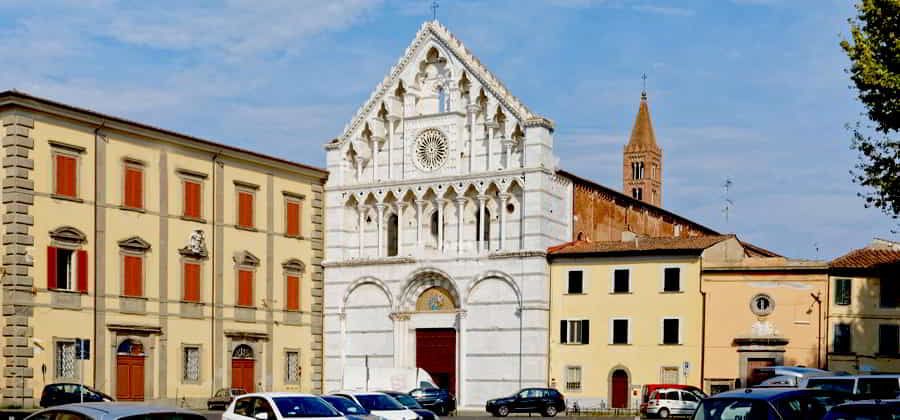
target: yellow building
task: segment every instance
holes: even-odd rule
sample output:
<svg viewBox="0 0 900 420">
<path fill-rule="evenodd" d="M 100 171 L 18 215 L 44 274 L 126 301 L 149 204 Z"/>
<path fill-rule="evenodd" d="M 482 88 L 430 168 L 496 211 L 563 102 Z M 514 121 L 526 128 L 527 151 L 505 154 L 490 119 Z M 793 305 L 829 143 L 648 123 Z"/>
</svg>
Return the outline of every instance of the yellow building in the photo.
<svg viewBox="0 0 900 420">
<path fill-rule="evenodd" d="M 829 281 L 828 320 L 828 366 L 830 370 L 857 373 L 900 373 L 900 313 L 900 284 L 897 279 L 900 274 L 900 244 L 884 240 L 875 240 L 869 246 L 852 251 L 832 261 Z"/>
<path fill-rule="evenodd" d="M 260 390 L 320 390 L 322 358 L 321 315 L 322 311 L 323 185 L 327 175 L 323 170 L 11 91 L 0 93 L 0 118 L 3 128 L 3 316 L 4 404 L 32 406 L 46 383 L 82 381 L 122 400 L 165 400 L 199 406 L 217 389 L 234 385 Z M 90 340 L 90 361 L 76 361 L 75 341 Z"/>
</svg>

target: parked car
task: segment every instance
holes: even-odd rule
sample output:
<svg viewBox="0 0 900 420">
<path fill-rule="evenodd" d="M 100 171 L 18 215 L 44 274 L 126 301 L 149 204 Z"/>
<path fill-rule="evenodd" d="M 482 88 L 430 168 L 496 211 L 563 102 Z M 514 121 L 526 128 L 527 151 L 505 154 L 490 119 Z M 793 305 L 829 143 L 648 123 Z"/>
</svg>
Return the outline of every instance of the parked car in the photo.
<svg viewBox="0 0 900 420">
<path fill-rule="evenodd" d="M 691 419 L 698 420 L 771 420 L 820 419 L 828 412 L 826 407 L 817 397 L 823 393 L 815 390 L 792 388 L 749 388 L 724 392 L 707 398 L 702 401 Z"/>
<path fill-rule="evenodd" d="M 831 375 L 832 373 L 821 369 L 798 366 L 770 366 L 752 369 L 751 376 L 748 380 L 747 387 L 756 387 L 761 385 L 764 387 L 797 387 L 805 379 L 813 377 Z"/>
<path fill-rule="evenodd" d="M 410 392 L 410 395 L 418 401 L 421 406 L 434 412 L 439 415 L 448 415 L 456 410 L 456 398 L 446 390 L 438 388 L 418 388 Z"/>
<path fill-rule="evenodd" d="M 137 419 L 144 420 L 206 420 L 203 415 L 189 410 L 176 408 L 141 404 L 135 404 L 104 402 L 95 402 L 91 403 L 79 403 L 45 409 L 28 416 L 25 420 L 58 420 L 62 419 L 69 420 L 133 420 Z"/>
<path fill-rule="evenodd" d="M 389 420 L 421 420 L 419 415 L 408 409 L 391 396 L 378 392 L 368 392 L 342 391 L 331 394 L 351 399 L 369 411 L 371 414 L 383 417 Z"/>
<path fill-rule="evenodd" d="M 669 418 L 671 416 L 691 416 L 697 408 L 702 398 L 693 392 L 681 389 L 669 389 L 663 388 L 653 392 L 649 398 L 646 410 L 647 417 Z"/>
<path fill-rule="evenodd" d="M 438 416 L 433 412 L 424 408 L 413 398 L 408 394 L 396 391 L 380 391 L 394 398 L 404 406 L 418 415 L 423 420 L 439 420 Z"/>
<path fill-rule="evenodd" d="M 526 388 L 509 397 L 491 399 L 486 402 L 486 411 L 494 416 L 505 417 L 511 413 L 538 413 L 544 416 L 551 417 L 562 411 L 565 411 L 565 399 L 563 395 L 555 389 L 549 388 Z"/>
<path fill-rule="evenodd" d="M 367 410 L 353 400 L 341 396 L 333 395 L 325 395 L 320 397 L 330 404 L 341 413 L 349 420 L 384 420 L 384 418 L 379 416 L 373 415 Z"/>
<path fill-rule="evenodd" d="M 851 402 L 839 405 L 830 410 L 823 420 L 890 420 L 900 418 L 900 400 L 866 400 Z"/>
<path fill-rule="evenodd" d="M 847 375 L 843 376 L 832 376 L 814 377 L 808 378 L 801 382 L 801 387 L 807 388 L 833 390 L 847 393 L 852 395 L 854 399 L 896 399 L 900 390 L 900 375 Z"/>
<path fill-rule="evenodd" d="M 221 388 L 207 401 L 207 409 L 212 410 L 218 409 L 225 410 L 236 397 L 247 393 L 243 388 Z"/>
<path fill-rule="evenodd" d="M 222 416 L 222 420 L 277 420 L 294 418 L 335 420 L 335 418 L 340 418 L 344 416 L 330 404 L 318 396 L 307 394 L 280 392 L 266 392 L 264 393 L 251 393 L 237 396 Z"/>
<path fill-rule="evenodd" d="M 71 383 L 56 383 L 46 385 L 43 389 L 39 405 L 42 407 L 51 407 L 59 405 L 84 402 L 111 402 L 115 399 L 106 394 L 83 385 Z M 82 391 L 84 395 L 82 399 Z"/>
<path fill-rule="evenodd" d="M 642 386 L 641 393 L 640 414 L 646 414 L 647 404 L 652 393 L 657 390 L 665 388 L 666 389 L 677 389 L 689 391 L 694 393 L 701 399 L 706 397 L 706 394 L 699 388 L 691 385 L 675 384 L 647 384 Z"/>
</svg>

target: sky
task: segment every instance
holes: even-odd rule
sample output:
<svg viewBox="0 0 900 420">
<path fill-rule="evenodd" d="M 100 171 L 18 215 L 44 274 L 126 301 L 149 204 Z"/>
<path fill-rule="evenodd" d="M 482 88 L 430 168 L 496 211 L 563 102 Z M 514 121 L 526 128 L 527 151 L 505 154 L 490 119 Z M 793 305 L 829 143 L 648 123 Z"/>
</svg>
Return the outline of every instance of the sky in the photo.
<svg viewBox="0 0 900 420">
<path fill-rule="evenodd" d="M 862 111 L 845 71 L 849 63 L 839 46 L 854 10 L 850 0 L 440 0 L 437 16 L 528 108 L 555 121 L 555 148 L 562 168 L 620 190 L 623 150 L 637 111 L 643 74 L 647 74 L 647 88 L 656 137 L 664 153 L 663 207 L 690 219 L 793 258 L 829 259 L 867 244 L 874 237 L 895 239 L 896 222 L 876 209 L 866 209 L 849 172 L 858 159 L 844 125 L 858 120 Z M 304 163 L 324 166 L 324 143 L 338 134 L 406 49 L 423 22 L 432 17 L 431 0 L 234 0 L 214 1 L 0 0 L 0 51 L 4 51 L 0 90 L 15 89 L 39 96 Z M 732 181 L 727 198 L 733 202 L 726 220 L 723 183 Z"/>
</svg>

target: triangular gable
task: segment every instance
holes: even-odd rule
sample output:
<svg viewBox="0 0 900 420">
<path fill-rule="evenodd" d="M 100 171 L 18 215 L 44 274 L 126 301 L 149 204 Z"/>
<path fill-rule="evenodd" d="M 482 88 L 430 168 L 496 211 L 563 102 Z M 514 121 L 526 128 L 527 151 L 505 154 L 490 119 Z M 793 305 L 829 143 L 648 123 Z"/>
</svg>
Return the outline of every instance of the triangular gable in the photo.
<svg viewBox="0 0 900 420">
<path fill-rule="evenodd" d="M 448 29 L 436 21 L 428 21 L 423 24 L 413 41 L 407 48 L 404 54 L 397 63 L 393 66 L 388 74 L 379 84 L 364 104 L 357 111 L 352 119 L 344 128 L 341 136 L 325 145 L 327 149 L 334 149 L 341 145 L 358 129 L 365 123 L 366 119 L 385 99 L 386 95 L 397 83 L 402 73 L 428 44 L 428 40 L 433 40 L 454 56 L 463 66 L 471 77 L 476 78 L 487 94 L 491 95 L 501 104 L 512 113 L 515 118 L 525 123 L 543 125 L 552 129 L 553 122 L 532 112 L 516 97 L 512 95 L 502 82 L 493 74 L 464 46 L 462 42 L 450 33 Z"/>
</svg>

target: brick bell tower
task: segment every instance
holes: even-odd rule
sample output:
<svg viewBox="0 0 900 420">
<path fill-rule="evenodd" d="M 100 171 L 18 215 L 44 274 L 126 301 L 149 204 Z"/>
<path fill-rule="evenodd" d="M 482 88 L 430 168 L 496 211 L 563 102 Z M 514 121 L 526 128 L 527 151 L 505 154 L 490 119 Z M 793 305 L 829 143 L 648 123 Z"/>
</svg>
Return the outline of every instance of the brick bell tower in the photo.
<svg viewBox="0 0 900 420">
<path fill-rule="evenodd" d="M 624 147 L 623 160 L 623 192 L 637 199 L 658 207 L 662 207 L 662 150 L 657 144 L 652 126 L 646 91 L 646 88 L 641 92 L 641 98 L 638 112 L 628 144 Z"/>
</svg>

